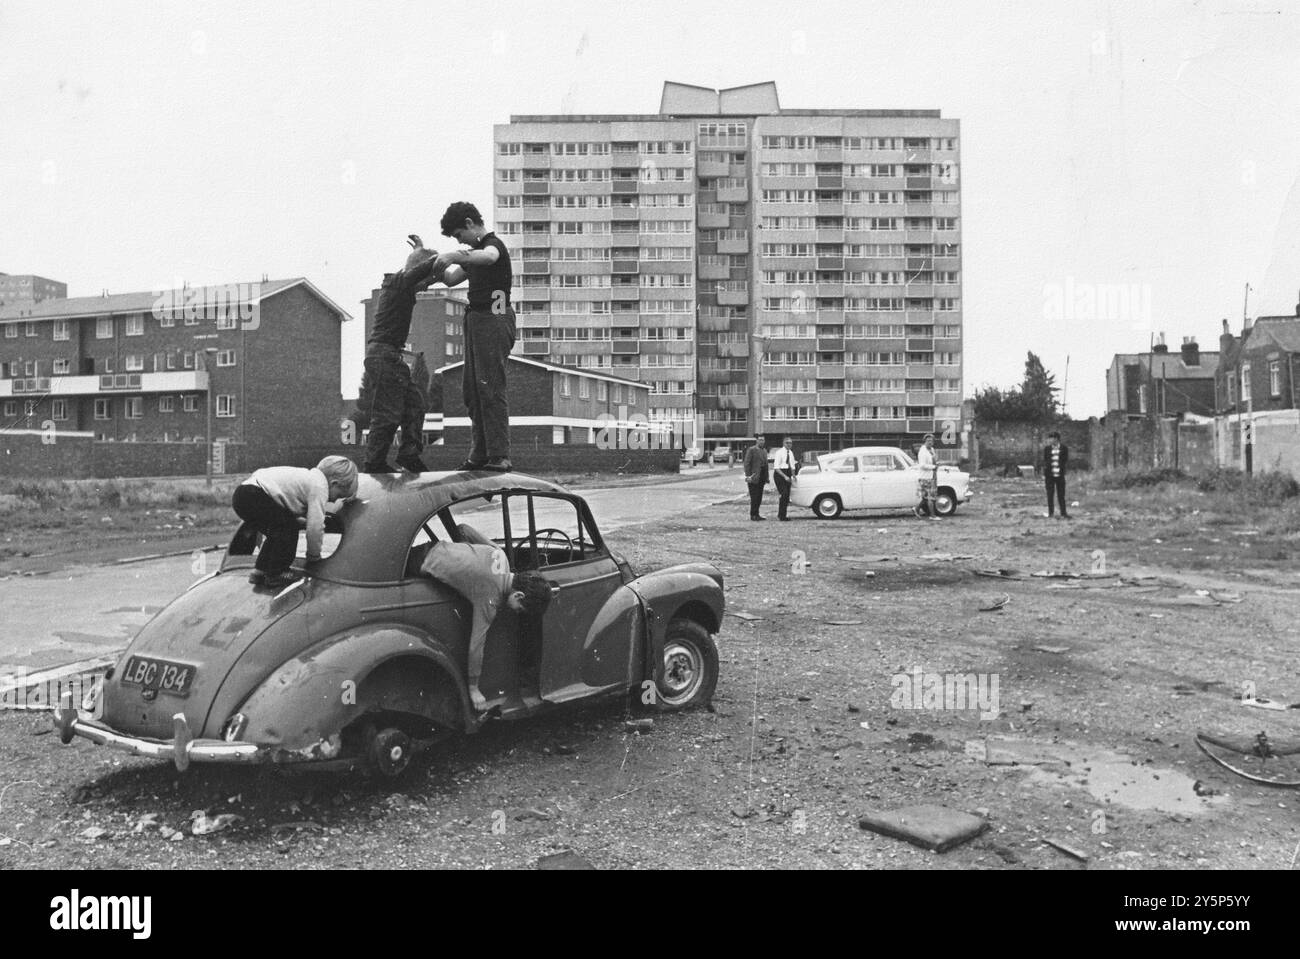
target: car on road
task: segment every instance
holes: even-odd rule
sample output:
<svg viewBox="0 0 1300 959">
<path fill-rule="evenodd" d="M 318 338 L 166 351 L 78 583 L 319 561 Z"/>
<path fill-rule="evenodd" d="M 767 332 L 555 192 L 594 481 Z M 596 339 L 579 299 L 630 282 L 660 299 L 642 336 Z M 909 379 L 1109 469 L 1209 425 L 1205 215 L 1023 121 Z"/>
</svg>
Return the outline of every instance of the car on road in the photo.
<svg viewBox="0 0 1300 959">
<path fill-rule="evenodd" d="M 714 464 L 723 463 L 731 466 L 733 459 L 733 454 L 731 446 L 727 444 L 719 444 L 714 446 L 710 454 L 710 462 Z"/>
<path fill-rule="evenodd" d="M 818 518 L 831 519 L 848 510 L 902 511 L 915 509 L 921 502 L 920 482 L 925 474 L 912 457 L 897 447 L 856 447 L 818 456 L 816 465 L 805 466 L 799 471 L 791 491 L 790 504 L 810 508 Z M 938 514 L 948 516 L 955 512 L 959 503 L 968 502 L 972 496 L 969 473 L 942 464 L 938 469 L 935 503 Z"/>
<path fill-rule="evenodd" d="M 83 705 L 85 716 L 65 697 L 54 718 L 64 744 L 78 737 L 140 755 L 171 759 L 181 771 L 192 762 L 311 763 L 364 768 L 389 777 L 405 771 L 416 742 L 476 731 L 488 719 L 514 720 L 594 696 L 626 694 L 659 710 L 671 711 L 709 702 L 719 676 L 715 635 L 724 620 L 723 576 L 709 563 L 690 563 L 638 574 L 606 543 L 585 500 L 550 482 L 516 473 L 454 472 L 360 476 L 357 495 L 329 517 L 321 560 L 305 563 L 301 536 L 296 581 L 277 592 L 248 583 L 259 536 L 244 524 L 236 531 L 219 569 L 195 583 L 144 626 Z M 503 605 L 488 634 L 480 686 L 487 699 L 505 703 L 487 717 L 472 710 L 465 667 L 473 608 L 459 593 L 419 572 L 431 543 L 491 542 L 502 549 L 511 571 L 537 571 L 551 583 L 553 599 L 542 617 L 521 617 Z"/>
<path fill-rule="evenodd" d="M 701 449 L 698 445 L 693 445 L 684 450 L 682 457 L 683 461 L 692 467 L 703 459 L 703 453 Z"/>
</svg>

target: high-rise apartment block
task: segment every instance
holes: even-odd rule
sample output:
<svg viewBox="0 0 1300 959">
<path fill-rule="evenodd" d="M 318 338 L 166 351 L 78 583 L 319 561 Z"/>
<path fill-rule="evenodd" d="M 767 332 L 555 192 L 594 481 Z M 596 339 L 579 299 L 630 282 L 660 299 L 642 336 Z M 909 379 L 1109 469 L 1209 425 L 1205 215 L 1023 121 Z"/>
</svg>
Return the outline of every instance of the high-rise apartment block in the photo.
<svg viewBox="0 0 1300 959">
<path fill-rule="evenodd" d="M 933 110 L 782 110 L 774 83 L 718 91 L 667 82 L 658 115 L 516 116 L 494 128 L 495 229 L 513 251 L 519 335 L 516 351 L 560 364 L 602 369 L 649 384 L 652 419 L 673 421 L 685 442 L 739 441 L 758 432 L 792 434 L 802 448 L 824 448 L 871 441 L 902 443 L 931 430 L 955 442 L 961 431 L 962 351 L 959 123 Z M 955 458 L 955 445 L 939 444 L 946 458 Z"/>
</svg>

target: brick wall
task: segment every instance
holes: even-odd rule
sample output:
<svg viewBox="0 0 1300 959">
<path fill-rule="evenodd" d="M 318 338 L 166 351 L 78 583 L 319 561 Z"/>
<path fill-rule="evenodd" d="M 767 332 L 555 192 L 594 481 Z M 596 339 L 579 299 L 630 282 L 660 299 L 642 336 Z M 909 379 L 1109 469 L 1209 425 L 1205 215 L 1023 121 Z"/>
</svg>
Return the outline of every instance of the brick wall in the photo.
<svg viewBox="0 0 1300 959">
<path fill-rule="evenodd" d="M 1048 426 L 1015 422 L 977 421 L 974 426 L 972 467 L 982 469 L 1024 465 L 1040 465 L 1042 447 L 1046 445 L 1048 432 L 1060 431 L 1062 443 L 1069 448 L 1071 468 L 1086 469 L 1091 467 L 1093 445 L 1090 424 L 1097 421 L 1072 420 Z"/>
<path fill-rule="evenodd" d="M 1147 419 L 1127 421 L 1118 415 L 1097 423 L 1093 429 L 1094 464 L 1097 468 L 1126 470 L 1138 472 L 1162 468 L 1178 468 L 1192 474 L 1213 468 L 1216 461 L 1215 424 L 1180 422 L 1173 419 Z"/>
</svg>

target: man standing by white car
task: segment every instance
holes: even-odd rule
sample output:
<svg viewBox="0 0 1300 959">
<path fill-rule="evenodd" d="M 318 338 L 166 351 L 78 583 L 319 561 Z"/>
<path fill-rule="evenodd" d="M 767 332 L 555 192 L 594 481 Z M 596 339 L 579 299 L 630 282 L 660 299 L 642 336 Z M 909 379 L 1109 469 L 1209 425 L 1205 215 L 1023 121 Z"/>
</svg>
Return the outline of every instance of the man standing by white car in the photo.
<svg viewBox="0 0 1300 959">
<path fill-rule="evenodd" d="M 787 521 L 787 508 L 789 503 L 791 490 L 797 470 L 797 466 L 792 448 L 792 439 L 786 435 L 782 447 L 777 449 L 774 455 L 772 467 L 774 481 L 779 495 L 778 514 L 778 520 Z"/>
</svg>

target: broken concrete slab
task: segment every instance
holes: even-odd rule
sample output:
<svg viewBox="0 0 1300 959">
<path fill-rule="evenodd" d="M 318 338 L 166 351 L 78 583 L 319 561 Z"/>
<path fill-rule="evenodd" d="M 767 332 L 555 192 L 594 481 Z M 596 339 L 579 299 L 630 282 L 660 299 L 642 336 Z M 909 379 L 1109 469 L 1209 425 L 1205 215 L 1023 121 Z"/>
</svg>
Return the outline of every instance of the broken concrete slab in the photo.
<svg viewBox="0 0 1300 959">
<path fill-rule="evenodd" d="M 945 852 L 980 835 L 988 826 L 988 822 L 980 817 L 939 805 L 921 804 L 889 811 L 869 812 L 859 817 L 859 828 L 906 841 L 937 852 Z"/>
<path fill-rule="evenodd" d="M 1090 857 L 1089 854 L 1058 840 L 1044 837 L 1042 841 L 1046 844 L 1071 857 L 1085 863 L 1089 861 Z"/>
<path fill-rule="evenodd" d="M 1045 765 L 1066 763 L 1061 750 L 1054 749 L 1049 745 L 1023 740 L 1001 739 L 986 739 L 986 762 L 990 765 Z"/>
<path fill-rule="evenodd" d="M 535 868 L 539 870 L 591 870 L 595 869 L 594 865 L 571 851 L 565 851 L 540 857 Z"/>
</svg>

